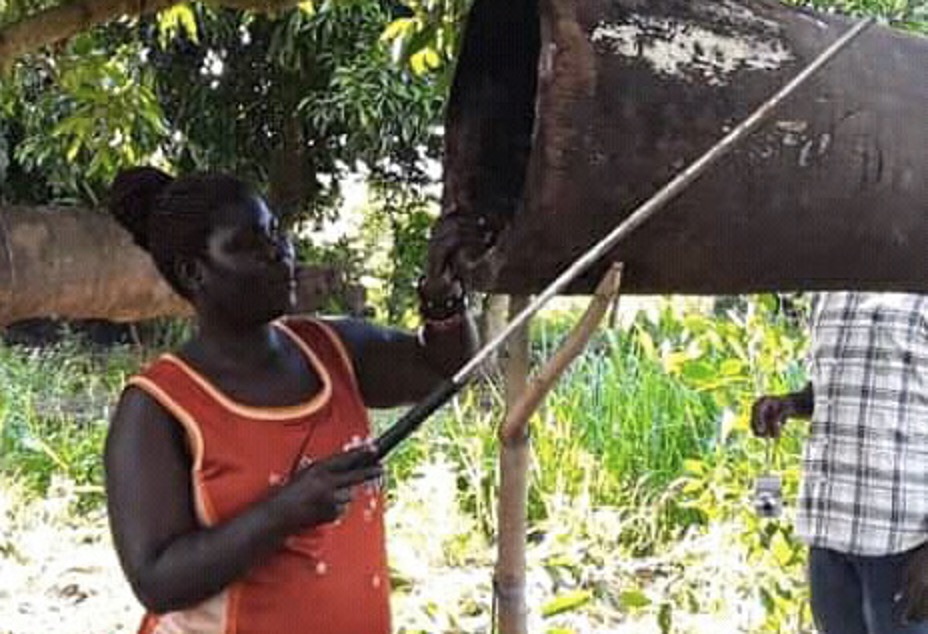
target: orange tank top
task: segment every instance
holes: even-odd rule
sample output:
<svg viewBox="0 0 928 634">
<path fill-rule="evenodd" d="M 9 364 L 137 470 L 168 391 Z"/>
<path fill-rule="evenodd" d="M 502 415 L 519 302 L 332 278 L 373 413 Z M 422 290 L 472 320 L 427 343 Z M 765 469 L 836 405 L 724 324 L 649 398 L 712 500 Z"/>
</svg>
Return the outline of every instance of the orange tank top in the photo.
<svg viewBox="0 0 928 634">
<path fill-rule="evenodd" d="M 347 352 L 333 329 L 316 320 L 292 318 L 274 323 L 284 333 L 293 338 L 321 378 L 322 388 L 310 402 L 291 407 L 257 408 L 234 402 L 179 358 L 165 354 L 140 375 L 130 379 L 129 384 L 145 391 L 170 413 L 183 427 L 192 458 L 192 483 L 198 521 L 207 528 L 236 516 L 272 489 L 284 484 L 295 460 L 304 466 L 370 436 L 370 425 Z M 288 538 L 281 550 L 211 599 L 188 609 L 160 615 L 146 614 L 139 632 L 145 634 L 386 634 L 390 631 L 389 588 L 384 536 L 382 492 L 375 486 L 362 486 L 340 520 Z"/>
</svg>

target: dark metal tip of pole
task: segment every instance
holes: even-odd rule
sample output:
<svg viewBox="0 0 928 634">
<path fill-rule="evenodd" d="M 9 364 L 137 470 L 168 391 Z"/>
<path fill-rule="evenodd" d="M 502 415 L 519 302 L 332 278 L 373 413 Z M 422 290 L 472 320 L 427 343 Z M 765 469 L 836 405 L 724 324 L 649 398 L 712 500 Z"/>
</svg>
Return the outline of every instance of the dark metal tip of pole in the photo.
<svg viewBox="0 0 928 634">
<path fill-rule="evenodd" d="M 451 380 L 446 380 L 428 395 L 424 400 L 417 404 L 378 437 L 375 442 L 377 459 L 382 459 L 411 434 L 435 411 L 452 398 L 455 394 L 461 390 L 464 384 L 459 384 Z"/>
</svg>

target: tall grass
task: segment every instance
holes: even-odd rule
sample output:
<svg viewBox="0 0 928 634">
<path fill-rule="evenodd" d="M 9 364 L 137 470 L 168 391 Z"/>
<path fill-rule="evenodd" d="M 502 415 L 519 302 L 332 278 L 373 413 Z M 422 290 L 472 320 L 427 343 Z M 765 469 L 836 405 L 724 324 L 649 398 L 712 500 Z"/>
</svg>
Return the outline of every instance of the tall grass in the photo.
<svg viewBox="0 0 928 634">
<path fill-rule="evenodd" d="M 693 523 L 708 521 L 710 513 L 685 508 L 676 485 L 694 465 L 738 466 L 737 494 L 748 497 L 751 477 L 763 468 L 764 445 L 747 432 L 747 413 L 758 392 L 797 390 L 803 382 L 802 353 L 805 340 L 803 322 L 785 318 L 770 298 L 744 303 L 740 308 L 717 315 L 667 301 L 655 316 L 640 315 L 628 328 L 603 331 L 595 337 L 588 352 L 569 369 L 532 422 L 533 462 L 529 504 L 529 520 L 540 524 L 565 505 L 581 508 L 619 507 L 633 529 L 626 536 L 636 552 L 648 551 L 661 539 L 671 538 Z M 431 421 L 392 459 L 391 472 L 400 480 L 415 472 L 416 465 L 440 455 L 456 464 L 461 502 L 490 534 L 495 524 L 495 505 L 498 476 L 495 431 L 503 413 L 499 378 L 491 378 L 472 387 Z M 532 354 L 536 361 L 549 357 L 576 316 L 572 314 L 551 314 L 534 322 Z M 800 434 L 793 433 L 783 441 L 779 452 L 796 457 Z"/>
<path fill-rule="evenodd" d="M 625 503 L 630 490 L 661 492 L 682 474 L 685 461 L 709 457 L 727 437 L 726 420 L 742 415 L 758 389 L 788 389 L 802 382 L 796 368 L 802 344 L 801 327 L 777 319 L 774 307 L 756 301 L 747 313 L 712 316 L 667 302 L 655 317 L 640 316 L 627 328 L 600 332 L 587 352 L 569 369 L 533 422 L 534 464 L 532 486 L 532 517 L 542 519 L 551 496 L 569 499 L 584 496 L 593 504 Z M 89 484 L 99 484 L 99 449 L 106 421 L 125 378 L 145 360 L 137 349 L 125 347 L 97 351 L 73 339 L 49 348 L 37 349 L 0 346 L 0 471 L 19 473 L 40 492 L 56 469 Z M 466 392 L 427 425 L 390 460 L 394 479 L 409 478 L 419 464 L 437 454 L 447 456 L 458 468 L 460 488 L 469 508 L 491 527 L 496 477 L 496 428 L 502 415 L 502 389 L 498 378 L 488 378 Z M 554 313 L 534 323 L 532 356 L 539 361 L 551 354 L 575 317 L 572 313 Z M 396 415 L 395 411 L 376 415 L 381 427 Z"/>
<path fill-rule="evenodd" d="M 73 338 L 53 346 L 40 349 L 14 346 L 0 346 L 0 474 L 18 480 L 36 495 L 43 495 L 54 477 L 61 476 L 74 482 L 85 505 L 102 501 L 102 445 L 111 409 L 127 375 L 138 367 L 140 359 L 137 353 L 127 348 L 95 349 Z"/>
<path fill-rule="evenodd" d="M 538 450 L 544 454 L 549 440 L 566 435 L 574 436 L 585 449 L 597 456 L 604 470 L 623 482 L 647 478 L 649 485 L 660 489 L 679 475 L 683 460 L 703 453 L 715 436 L 719 409 L 711 398 L 667 374 L 657 362 L 644 354 L 634 335 L 607 332 L 596 342 L 596 350 L 578 360 L 552 395 L 543 425 L 553 424 L 552 434 L 538 433 Z"/>
</svg>

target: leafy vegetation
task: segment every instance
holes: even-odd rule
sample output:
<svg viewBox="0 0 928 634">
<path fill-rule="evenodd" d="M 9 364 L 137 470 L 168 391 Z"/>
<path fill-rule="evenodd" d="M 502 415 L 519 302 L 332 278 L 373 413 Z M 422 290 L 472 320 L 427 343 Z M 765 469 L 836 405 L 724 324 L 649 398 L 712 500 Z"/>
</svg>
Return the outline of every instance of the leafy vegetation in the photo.
<svg viewBox="0 0 928 634">
<path fill-rule="evenodd" d="M 747 416 L 750 404 L 759 392 L 796 389 L 803 383 L 804 301 L 786 315 L 773 297 L 741 302 L 721 315 L 678 301 L 668 302 L 650 315 L 640 314 L 627 329 L 603 332 L 559 385 L 533 423 L 534 462 L 530 487 L 530 557 L 536 594 L 528 602 L 537 611 L 534 631 L 588 631 L 590 619 L 617 627 L 622 623 L 650 624 L 657 631 L 705 631 L 706 623 L 725 624 L 724 631 L 801 632 L 810 627 L 804 577 L 805 549 L 792 534 L 791 511 L 781 520 L 757 519 L 750 503 L 754 479 L 765 470 L 766 445 L 749 434 Z M 472 527 L 456 558 L 479 561 L 481 542 L 472 536 L 476 529 L 492 541 L 497 481 L 495 425 L 499 419 L 500 391 L 492 382 L 461 397 L 452 411 L 426 428 L 423 435 L 404 449 L 391 466 L 400 493 L 429 464 L 447 465 L 458 478 L 458 507 Z M 791 428 L 776 448 L 775 468 L 782 472 L 787 500 L 794 500 L 798 483 L 798 449 L 804 432 L 801 425 Z M 550 313 L 536 324 L 533 340 L 536 355 L 544 357 L 574 315 Z"/>
<path fill-rule="evenodd" d="M 51 348 L 39 349 L 0 348 L 0 470 L 6 477 L 19 481 L 36 495 L 44 494 L 55 476 L 77 484 L 82 509 L 102 501 L 102 442 L 114 399 L 128 375 L 138 367 L 139 357 L 131 350 L 90 351 L 76 338 Z"/>
<path fill-rule="evenodd" d="M 0 81 L 0 201 L 26 203 L 74 201 L 97 204 L 117 170 L 139 163 L 153 163 L 170 170 L 216 169 L 234 171 L 267 191 L 279 210 L 292 221 L 331 215 L 344 174 L 361 166 L 374 171 L 397 165 L 413 179 L 420 164 L 422 147 L 434 154 L 438 146 L 431 128 L 439 123 L 444 93 L 423 67 L 419 76 L 394 63 L 384 34 L 399 5 L 369 1 L 303 3 L 292 9 L 269 16 L 182 2 L 156 16 L 119 21 L 91 29 L 50 50 L 43 50 L 18 60 Z M 23 10 L 19 3 L 0 7 L 0 20 Z M 399 30 L 386 39 L 399 41 Z"/>
<path fill-rule="evenodd" d="M 817 10 L 834 11 L 855 15 L 874 15 L 895 27 L 921 33 L 928 34 L 928 4 L 923 0 L 786 0 L 787 4 L 808 6 Z"/>
<path fill-rule="evenodd" d="M 805 599 L 803 575 L 804 550 L 794 537 L 788 517 L 781 521 L 759 520 L 749 505 L 754 478 L 764 469 L 765 444 L 750 437 L 745 414 L 757 391 L 794 389 L 802 383 L 803 307 L 788 317 L 771 297 L 761 297 L 714 313 L 709 306 L 680 300 L 659 302 L 656 309 L 638 314 L 627 326 L 599 333 L 590 352 L 573 367 L 534 420 L 530 505 L 531 604 L 539 631 L 586 631 L 580 623 L 638 623 L 680 632 L 707 618 L 732 618 L 733 604 L 747 606 L 738 621 L 762 632 L 797 632 Z M 459 397 L 391 460 L 393 555 L 398 620 L 409 632 L 482 631 L 488 622 L 491 592 L 489 585 L 498 485 L 496 431 L 503 403 L 497 379 L 488 379 Z M 2 476 L 42 495 L 55 478 L 77 482 L 79 510 L 100 505 L 100 446 L 109 412 L 124 377 L 152 354 L 125 347 L 103 355 L 71 342 L 53 350 L 2 349 Z M 533 354 L 547 356 L 576 314 L 552 311 L 535 323 Z M 781 441 L 778 452 L 788 498 L 795 496 L 800 425 Z M 451 588 L 433 581 L 447 572 L 459 580 Z M 393 417 L 387 412 L 377 414 L 381 426 Z"/>
</svg>

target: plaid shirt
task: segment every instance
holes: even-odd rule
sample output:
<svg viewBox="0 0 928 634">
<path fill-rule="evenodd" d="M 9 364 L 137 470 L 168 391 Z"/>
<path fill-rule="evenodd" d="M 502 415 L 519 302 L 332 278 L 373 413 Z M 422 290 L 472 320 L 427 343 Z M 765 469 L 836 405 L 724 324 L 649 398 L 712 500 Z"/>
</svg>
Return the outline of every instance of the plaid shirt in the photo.
<svg viewBox="0 0 928 634">
<path fill-rule="evenodd" d="M 803 474 L 797 518 L 797 532 L 807 544 L 857 555 L 872 556 L 900 553 L 928 541 L 928 295 L 838 292 L 821 294 L 813 316 L 809 371 L 815 398 L 810 434 L 804 449 Z"/>
</svg>

